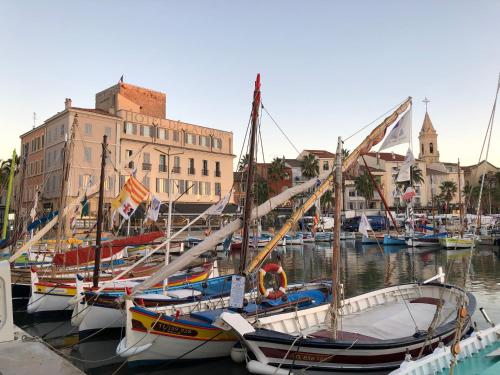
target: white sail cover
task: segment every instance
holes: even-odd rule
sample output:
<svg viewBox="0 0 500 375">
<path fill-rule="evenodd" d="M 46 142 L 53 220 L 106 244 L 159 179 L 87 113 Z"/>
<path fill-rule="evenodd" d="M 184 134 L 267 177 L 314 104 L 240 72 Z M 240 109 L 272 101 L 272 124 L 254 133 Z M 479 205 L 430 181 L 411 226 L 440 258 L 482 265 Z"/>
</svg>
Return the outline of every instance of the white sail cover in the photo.
<svg viewBox="0 0 500 375">
<path fill-rule="evenodd" d="M 203 253 L 214 248 L 219 243 L 223 240 L 230 234 L 238 230 L 242 227 L 242 219 L 238 218 L 212 234 L 203 241 L 170 263 L 159 270 L 142 283 L 134 287 L 132 291 L 132 295 L 139 293 L 160 283 L 171 275 L 185 268 Z M 281 193 L 273 197 L 259 206 L 254 208 L 252 212 L 252 219 L 256 219 L 265 215 L 294 196 L 303 192 L 313 187 L 317 184 L 318 178 L 317 177 L 288 189 Z M 320 181 L 326 180 L 330 172 L 326 172 L 319 177 Z"/>
</svg>

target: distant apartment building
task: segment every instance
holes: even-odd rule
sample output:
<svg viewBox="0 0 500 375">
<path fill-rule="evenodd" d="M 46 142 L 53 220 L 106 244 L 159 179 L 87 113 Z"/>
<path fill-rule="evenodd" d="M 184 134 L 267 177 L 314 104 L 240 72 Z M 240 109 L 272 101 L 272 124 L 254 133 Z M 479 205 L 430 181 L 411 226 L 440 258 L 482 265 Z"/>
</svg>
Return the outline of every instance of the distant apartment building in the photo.
<svg viewBox="0 0 500 375">
<path fill-rule="evenodd" d="M 38 190 L 41 194 L 41 205 L 46 211 L 58 209 L 61 193 L 63 164 L 66 158 L 69 167 L 69 178 L 65 182 L 67 197 L 76 197 L 80 191 L 99 181 L 103 138 L 106 134 L 109 154 L 106 161 L 105 204 L 109 207 L 110 202 L 119 192 L 128 177 L 133 174 L 154 194 L 163 201 L 168 201 L 170 192 L 177 206 L 194 203 L 207 205 L 216 202 L 232 188 L 233 140 L 232 132 L 166 119 L 166 94 L 121 82 L 96 94 L 95 108 L 84 108 L 74 107 L 70 99 L 66 99 L 64 109 L 45 121 L 42 125 L 20 136 L 23 152 L 29 143 L 29 150 L 25 155 L 30 178 L 21 183 L 27 192 L 22 204 L 26 207 L 32 205 L 32 198 Z M 97 208 L 97 197 L 90 201 L 90 215 L 95 215 Z M 31 143 L 34 138 L 43 139 L 35 149 L 31 152 Z M 125 164 L 125 170 L 119 173 L 119 166 L 131 156 L 131 160 Z M 72 135 L 74 139 L 72 146 L 68 146 Z M 32 175 L 30 163 L 35 163 Z M 169 176 L 171 180 L 170 190 L 168 180 Z"/>
</svg>

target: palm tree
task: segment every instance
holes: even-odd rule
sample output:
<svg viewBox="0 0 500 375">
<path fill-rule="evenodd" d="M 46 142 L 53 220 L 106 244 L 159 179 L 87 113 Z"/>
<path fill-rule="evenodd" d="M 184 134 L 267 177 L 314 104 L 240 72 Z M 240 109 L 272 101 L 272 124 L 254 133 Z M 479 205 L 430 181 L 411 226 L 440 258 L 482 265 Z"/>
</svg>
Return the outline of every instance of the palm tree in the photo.
<svg viewBox="0 0 500 375">
<path fill-rule="evenodd" d="M 374 196 L 374 187 L 370 178 L 368 171 L 364 170 L 363 174 L 360 175 L 354 179 L 355 187 L 357 193 L 365 199 L 367 203 L 367 207 L 369 207 L 370 203 Z"/>
<path fill-rule="evenodd" d="M 442 198 L 446 203 L 447 207 L 449 207 L 449 205 L 454 196 L 457 191 L 457 186 L 455 182 L 451 181 L 443 181 L 440 186 L 441 194 Z"/>
<path fill-rule="evenodd" d="M 269 190 L 267 182 L 265 180 L 261 180 L 257 182 L 256 191 L 256 200 L 258 205 L 259 205 L 265 202 L 269 199 Z"/>
<path fill-rule="evenodd" d="M 311 178 L 316 177 L 319 175 L 319 162 L 314 155 L 310 154 L 305 156 L 302 160 L 301 167 L 302 171 L 302 175 L 307 178 Z"/>
<path fill-rule="evenodd" d="M 412 186 L 423 183 L 424 182 L 422 170 L 416 165 L 415 166 L 411 166 L 410 169 L 411 182 Z"/>
<path fill-rule="evenodd" d="M 333 207 L 334 201 L 334 195 L 332 190 L 330 189 L 328 189 L 322 196 L 320 200 L 322 207 L 325 207 L 327 213 L 330 212 L 332 207 Z"/>
<path fill-rule="evenodd" d="M 243 172 L 248 164 L 249 162 L 249 154 L 245 154 L 240 160 L 237 168 L 238 172 Z"/>
<path fill-rule="evenodd" d="M 277 157 L 275 158 L 274 158 L 270 165 L 268 169 L 268 175 L 270 180 L 275 181 L 279 181 L 283 179 L 289 175 L 286 171 L 285 161 L 284 157 L 282 158 Z"/>
</svg>

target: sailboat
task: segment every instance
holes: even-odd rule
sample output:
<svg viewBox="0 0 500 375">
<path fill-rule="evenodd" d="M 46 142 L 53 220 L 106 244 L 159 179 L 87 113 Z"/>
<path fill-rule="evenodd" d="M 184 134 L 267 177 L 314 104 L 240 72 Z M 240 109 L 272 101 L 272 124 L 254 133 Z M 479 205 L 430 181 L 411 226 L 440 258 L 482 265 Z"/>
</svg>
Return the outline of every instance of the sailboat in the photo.
<svg viewBox="0 0 500 375">
<path fill-rule="evenodd" d="M 278 263 L 267 263 L 259 270 L 258 291 L 250 284 L 245 294 L 245 275 L 249 275 L 245 268 L 247 251 L 251 243 L 250 228 L 250 221 L 257 218 L 256 213 L 263 215 L 285 199 L 309 188 L 315 184 L 313 180 L 279 194 L 260 206 L 252 209 L 253 170 L 260 100 L 260 75 L 258 75 L 255 85 L 252 113 L 252 126 L 250 132 L 250 147 L 244 212 L 243 220 L 237 219 L 211 235 L 202 242 L 165 267 L 167 275 L 161 272 L 153 276 L 140 286 L 133 289 L 137 293 L 171 273 L 200 254 L 213 243 L 233 232 L 243 228 L 239 274 L 231 276 L 231 288 L 239 288 L 241 294 L 233 292 L 229 297 L 219 296 L 176 306 L 169 305 L 148 307 L 138 304 L 134 305 L 135 297 L 131 295 L 125 297 L 126 324 L 126 336 L 121 341 L 117 349 L 117 354 L 127 359 L 129 364 L 138 364 L 151 363 L 173 359 L 203 359 L 227 356 L 238 339 L 233 333 L 225 331 L 214 325 L 220 315 L 229 309 L 240 312 L 245 319 L 253 320 L 260 316 L 291 310 L 299 311 L 303 308 L 320 305 L 329 299 L 331 295 L 329 284 L 315 283 L 288 286 L 286 274 Z M 275 274 L 279 279 L 279 286 L 275 288 L 267 288 L 265 282 L 265 274 Z"/>
<path fill-rule="evenodd" d="M 475 300 L 472 295 L 454 286 L 443 284 L 445 274 L 440 274 L 422 283 L 414 283 L 392 286 L 347 299 L 341 301 L 339 276 L 340 246 L 336 241 L 333 251 L 334 255 L 332 276 L 334 293 L 332 302 L 294 312 L 288 312 L 260 318 L 252 325 L 238 314 L 229 312 L 221 315 L 219 324 L 237 334 L 252 360 L 247 361 L 247 369 L 253 373 L 265 374 L 276 373 L 284 374 L 297 370 L 310 373 L 344 371 L 364 372 L 368 371 L 381 372 L 396 368 L 408 352 L 415 355 L 429 350 L 440 341 L 450 342 L 455 336 L 457 302 L 464 301 L 467 307 L 461 311 L 463 323 L 461 335 L 465 334 L 470 327 L 472 315 L 475 309 Z M 350 154 L 344 163 L 340 163 L 342 143 L 339 137 L 337 148 L 336 178 L 335 191 L 341 191 L 342 171 L 350 167 L 360 154 L 367 151 L 382 139 L 388 126 L 411 106 L 411 97 L 403 104 L 369 135 L 367 139 Z M 340 219 L 340 194 L 336 194 L 336 219 Z M 336 239 L 340 231 L 338 224 L 335 228 Z M 291 218 L 286 224 L 294 224 Z"/>
</svg>

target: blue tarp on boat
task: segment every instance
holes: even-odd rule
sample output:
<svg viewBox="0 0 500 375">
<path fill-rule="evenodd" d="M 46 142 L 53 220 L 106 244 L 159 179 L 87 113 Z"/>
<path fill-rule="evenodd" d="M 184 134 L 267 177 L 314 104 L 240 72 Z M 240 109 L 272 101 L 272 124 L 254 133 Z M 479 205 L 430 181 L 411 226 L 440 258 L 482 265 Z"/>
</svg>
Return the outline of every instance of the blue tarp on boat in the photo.
<svg viewBox="0 0 500 375">
<path fill-rule="evenodd" d="M 54 211 L 45 216 L 32 222 L 32 223 L 28 225 L 27 230 L 30 231 L 35 229 L 41 225 L 46 223 L 53 219 L 57 214 L 58 216 L 58 211 Z"/>
</svg>

